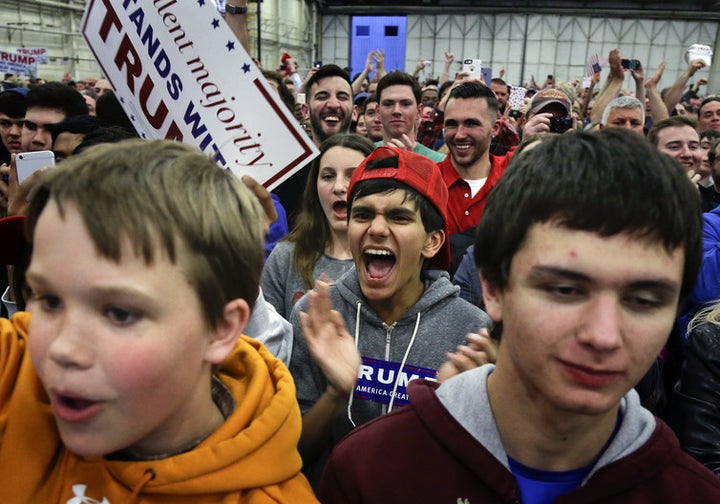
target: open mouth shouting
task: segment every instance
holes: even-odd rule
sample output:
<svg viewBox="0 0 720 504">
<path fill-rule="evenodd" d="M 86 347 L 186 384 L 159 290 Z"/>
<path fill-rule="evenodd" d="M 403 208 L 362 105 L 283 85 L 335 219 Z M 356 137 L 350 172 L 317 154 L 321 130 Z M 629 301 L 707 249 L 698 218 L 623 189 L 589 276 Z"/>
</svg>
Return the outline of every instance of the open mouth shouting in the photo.
<svg viewBox="0 0 720 504">
<path fill-rule="evenodd" d="M 332 208 L 333 216 L 337 219 L 341 221 L 347 221 L 348 205 L 346 201 L 340 200 L 333 203 Z"/>
<path fill-rule="evenodd" d="M 365 272 L 368 280 L 372 283 L 381 283 L 387 279 L 391 274 L 396 261 L 395 254 L 386 249 L 369 247 L 363 251 L 363 260 Z"/>
</svg>

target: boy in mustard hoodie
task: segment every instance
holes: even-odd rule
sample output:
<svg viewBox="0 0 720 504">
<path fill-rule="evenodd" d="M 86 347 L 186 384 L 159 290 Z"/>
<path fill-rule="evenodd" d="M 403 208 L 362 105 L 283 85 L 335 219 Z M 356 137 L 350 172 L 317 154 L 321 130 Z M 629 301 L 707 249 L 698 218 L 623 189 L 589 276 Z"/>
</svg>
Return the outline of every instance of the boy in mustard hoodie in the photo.
<svg viewBox="0 0 720 504">
<path fill-rule="evenodd" d="M 301 423 L 292 379 L 287 369 L 260 344 L 241 335 L 256 297 L 263 256 L 263 215 L 252 193 L 235 177 L 192 148 L 173 142 L 135 140 L 96 148 L 72 158 L 43 175 L 27 209 L 27 233 L 33 249 L 26 277 L 31 293 L 26 312 L 0 321 L 0 502 L 101 502 L 111 504 L 123 502 L 316 502 L 308 483 L 300 473 L 301 461 L 296 449 Z"/>
</svg>

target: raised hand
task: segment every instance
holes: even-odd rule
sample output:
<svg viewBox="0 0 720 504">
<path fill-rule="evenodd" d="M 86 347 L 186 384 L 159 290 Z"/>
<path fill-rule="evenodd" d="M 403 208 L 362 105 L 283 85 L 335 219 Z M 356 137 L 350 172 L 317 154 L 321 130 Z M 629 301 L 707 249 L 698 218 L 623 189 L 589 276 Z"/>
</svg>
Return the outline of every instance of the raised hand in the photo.
<svg viewBox="0 0 720 504">
<path fill-rule="evenodd" d="M 361 359 L 353 338 L 349 333 L 339 312 L 332 310 L 329 295 L 329 285 L 324 282 L 317 281 L 315 290 L 309 293 L 307 313 L 300 313 L 300 322 L 307 345 L 311 355 L 322 371 L 328 383 L 328 391 L 348 397 L 352 392 L 356 382 Z"/>
</svg>

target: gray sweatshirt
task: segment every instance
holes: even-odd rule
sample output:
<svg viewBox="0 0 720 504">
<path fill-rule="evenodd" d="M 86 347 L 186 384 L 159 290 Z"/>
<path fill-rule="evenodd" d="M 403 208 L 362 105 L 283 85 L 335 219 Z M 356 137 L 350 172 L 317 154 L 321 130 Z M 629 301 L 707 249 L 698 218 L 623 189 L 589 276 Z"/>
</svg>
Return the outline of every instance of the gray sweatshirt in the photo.
<svg viewBox="0 0 720 504">
<path fill-rule="evenodd" d="M 450 414 L 502 464 L 509 470 L 508 458 L 501 441 L 487 395 L 487 378 L 494 369 L 494 364 L 488 364 L 460 374 L 443 383 L 437 390 L 437 396 Z M 632 389 L 620 401 L 620 411 L 622 422 L 617 433 L 596 462 L 584 481 L 589 480 L 599 469 L 636 451 L 644 445 L 653 434 L 656 426 L 655 418 L 650 412 L 641 406 L 636 390 Z"/>
<path fill-rule="evenodd" d="M 335 425 L 332 440 L 332 447 L 355 426 L 362 424 L 408 402 L 406 388 L 407 382 L 416 378 L 435 378 L 439 367 L 445 362 L 445 352 L 455 352 L 457 346 L 465 343 L 466 334 L 492 325 L 487 314 L 459 297 L 459 288 L 452 285 L 446 272 L 437 270 L 427 270 L 422 273 L 425 286 L 423 295 L 402 318 L 388 327 L 369 306 L 361 292 L 356 270 L 352 268 L 330 287 L 331 306 L 342 315 L 349 332 L 353 335 L 363 360 L 355 388 L 348 405 L 346 414 L 340 417 Z M 290 320 L 293 326 L 294 338 L 290 369 L 296 383 L 298 400 L 302 412 L 309 410 L 325 391 L 326 381 L 322 371 L 311 358 L 299 322 L 298 311 L 306 311 L 308 297 L 304 297 L 295 305 Z"/>
<path fill-rule="evenodd" d="M 266 300 L 275 307 L 276 311 L 285 319 L 289 319 L 293 306 L 308 290 L 295 269 L 293 257 L 295 246 L 293 242 L 281 241 L 275 247 L 268 258 L 263 269 L 260 282 Z M 323 254 L 316 263 L 313 272 L 313 279 L 317 280 L 323 273 L 332 280 L 337 279 L 354 265 L 352 259 L 342 260 Z"/>
</svg>

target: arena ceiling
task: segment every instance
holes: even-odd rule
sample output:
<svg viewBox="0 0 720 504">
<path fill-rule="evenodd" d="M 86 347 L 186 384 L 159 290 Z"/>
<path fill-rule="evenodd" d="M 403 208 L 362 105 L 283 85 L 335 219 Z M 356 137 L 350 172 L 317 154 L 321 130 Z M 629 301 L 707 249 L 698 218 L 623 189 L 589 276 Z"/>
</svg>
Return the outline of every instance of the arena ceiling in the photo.
<svg viewBox="0 0 720 504">
<path fill-rule="evenodd" d="M 720 20 L 720 0 L 703 0 L 685 1 L 671 0 L 639 1 L 606 1 L 602 0 L 586 1 L 558 0 L 395 0 L 391 1 L 377 0 L 318 0 L 322 12 L 327 13 L 367 14 L 388 13 L 398 14 L 407 13 L 436 13 L 447 12 L 447 8 L 460 9 L 464 12 L 475 12 L 490 11 L 495 12 L 508 11 L 524 13 L 542 13 L 631 17 Z"/>
</svg>

